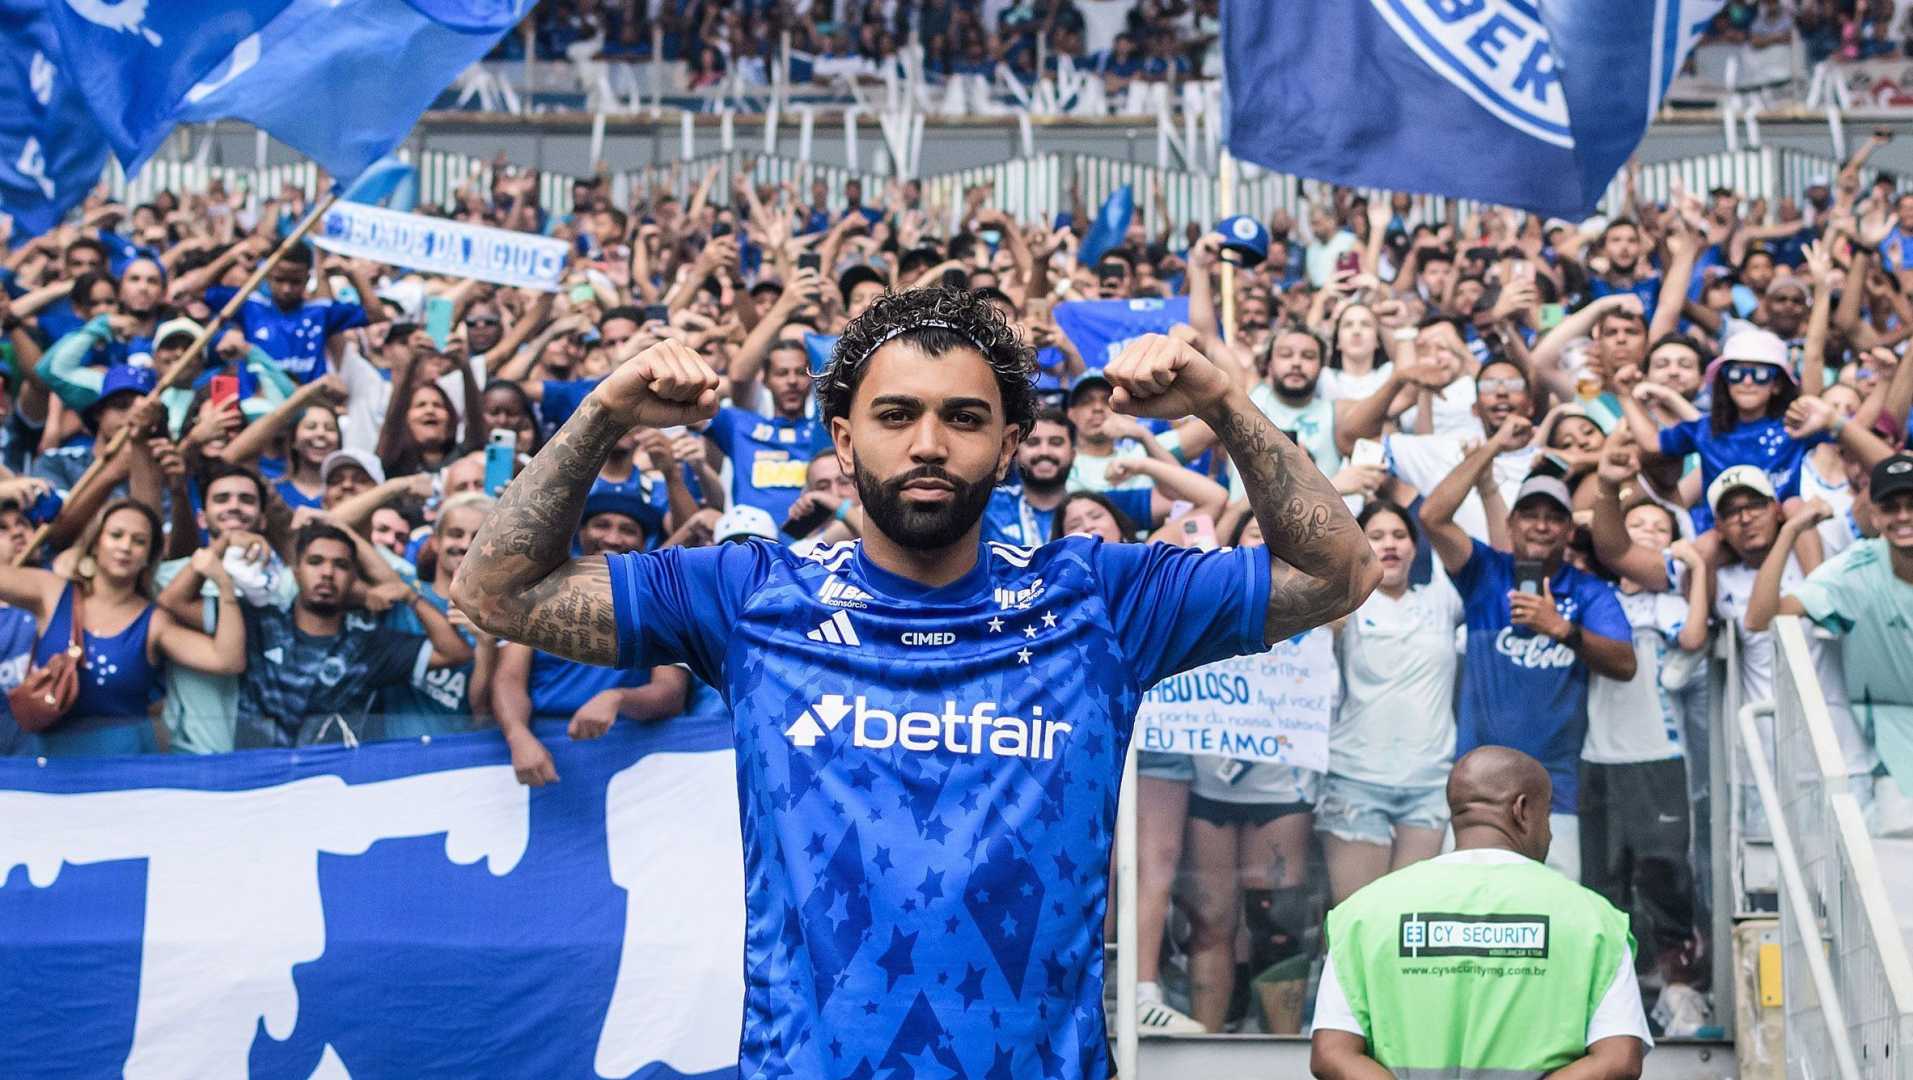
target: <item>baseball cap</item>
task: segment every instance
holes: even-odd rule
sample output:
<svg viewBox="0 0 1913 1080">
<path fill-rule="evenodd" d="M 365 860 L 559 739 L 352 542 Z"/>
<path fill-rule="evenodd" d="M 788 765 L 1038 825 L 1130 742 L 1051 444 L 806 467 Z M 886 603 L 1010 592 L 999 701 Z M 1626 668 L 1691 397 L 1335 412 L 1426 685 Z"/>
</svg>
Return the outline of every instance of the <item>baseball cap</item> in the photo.
<svg viewBox="0 0 1913 1080">
<path fill-rule="evenodd" d="M 189 318 L 180 317 L 159 324 L 152 339 L 155 348 L 164 347 L 171 337 L 184 336 L 190 340 L 195 339 L 203 332 L 203 327 L 197 322 Z"/>
<path fill-rule="evenodd" d="M 1079 390 L 1094 385 L 1100 385 L 1107 389 L 1113 389 L 1113 385 L 1101 367 L 1094 367 L 1086 370 L 1074 378 L 1069 384 L 1068 399 L 1073 404 Z"/>
<path fill-rule="evenodd" d="M 345 465 L 357 465 L 369 475 L 374 484 L 382 484 L 386 479 L 382 465 L 378 458 L 366 451 L 357 449 L 340 449 L 328 454 L 321 464 L 320 472 L 322 484 L 329 483 L 332 474 L 339 468 Z"/>
<path fill-rule="evenodd" d="M 1764 364 L 1775 367 L 1787 378 L 1793 379 L 1787 343 L 1769 330 L 1746 329 L 1730 335 L 1723 344 L 1720 355 L 1710 363 L 1704 375 L 1704 381 L 1710 384 L 1724 365 L 1735 362 Z"/>
<path fill-rule="evenodd" d="M 656 506 L 637 490 L 626 490 L 619 488 L 601 488 L 590 493 L 586 499 L 580 521 L 587 521 L 598 514 L 613 513 L 631 518 L 649 533 L 661 527 L 662 519 Z"/>
<path fill-rule="evenodd" d="M 753 537 L 771 540 L 777 540 L 777 529 L 769 513 L 762 508 L 746 504 L 735 504 L 719 517 L 713 528 L 713 540 L 719 544 L 735 538 Z"/>
<path fill-rule="evenodd" d="M 1903 452 L 1891 456 L 1878 463 L 1872 470 L 1869 483 L 1869 497 L 1876 505 L 1886 497 L 1906 491 L 1913 491 L 1913 454 Z"/>
<path fill-rule="evenodd" d="M 1708 487 L 1706 494 L 1709 509 L 1718 515 L 1718 505 L 1729 492 L 1743 488 L 1751 490 L 1771 500 L 1776 498 L 1775 490 L 1766 472 L 1755 466 L 1742 464 L 1730 467 L 1720 473 Z"/>
<path fill-rule="evenodd" d="M 118 394 L 130 392 L 142 395 L 149 393 L 157 383 L 157 372 L 150 366 L 127 364 L 119 364 L 108 368 L 104 376 L 95 407 Z"/>
<path fill-rule="evenodd" d="M 1235 215 L 1219 222 L 1215 230 L 1224 237 L 1223 250 L 1236 254 L 1239 265 L 1248 266 L 1258 265 L 1266 259 L 1270 242 L 1268 231 L 1259 221 L 1249 215 Z"/>
<path fill-rule="evenodd" d="M 1537 475 L 1528 477 L 1521 485 L 1518 491 L 1512 508 L 1518 508 L 1530 498 L 1547 498 L 1559 505 L 1564 512 L 1573 513 L 1572 497 L 1565 483 L 1557 477 Z"/>
</svg>

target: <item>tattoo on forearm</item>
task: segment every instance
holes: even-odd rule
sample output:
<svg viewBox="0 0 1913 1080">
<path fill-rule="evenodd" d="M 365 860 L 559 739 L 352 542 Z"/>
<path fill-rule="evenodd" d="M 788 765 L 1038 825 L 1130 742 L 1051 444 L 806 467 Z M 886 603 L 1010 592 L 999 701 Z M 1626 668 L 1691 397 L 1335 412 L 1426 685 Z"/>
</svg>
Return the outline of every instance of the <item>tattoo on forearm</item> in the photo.
<svg viewBox="0 0 1913 1080">
<path fill-rule="evenodd" d="M 1273 642 L 1327 622 L 1355 608 L 1367 594 L 1366 566 L 1373 560 L 1371 549 L 1338 492 L 1307 455 L 1256 409 L 1230 410 L 1215 428 L 1242 478 L 1252 510 L 1272 555 L 1271 587 L 1264 639 Z"/>
<path fill-rule="evenodd" d="M 508 488 L 480 527 L 459 576 L 482 603 L 474 618 L 488 633 L 589 663 L 610 664 L 616 661 L 616 635 L 608 573 L 601 559 L 571 561 L 570 546 L 592 483 L 624 429 L 593 399 L 589 397 Z"/>
</svg>

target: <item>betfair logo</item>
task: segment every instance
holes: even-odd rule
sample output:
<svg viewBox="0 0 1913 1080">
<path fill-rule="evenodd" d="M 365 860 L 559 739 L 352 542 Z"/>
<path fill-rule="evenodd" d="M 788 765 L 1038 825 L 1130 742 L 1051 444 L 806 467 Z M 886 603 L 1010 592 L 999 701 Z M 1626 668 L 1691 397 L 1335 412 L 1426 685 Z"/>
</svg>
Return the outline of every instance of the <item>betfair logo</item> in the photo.
<svg viewBox="0 0 1913 1080">
<path fill-rule="evenodd" d="M 794 745 L 808 750 L 849 720 L 852 747 L 870 750 L 898 749 L 920 753 L 942 751 L 973 755 L 988 753 L 1003 757 L 1045 760 L 1054 758 L 1061 737 L 1073 730 L 1071 725 L 1045 717 L 1041 706 L 1032 706 L 1029 719 L 999 714 L 996 702 L 979 702 L 963 713 L 954 700 L 946 700 L 943 713 L 889 710 L 872 706 L 863 694 L 849 701 L 837 693 L 819 696 L 784 732 Z"/>
</svg>

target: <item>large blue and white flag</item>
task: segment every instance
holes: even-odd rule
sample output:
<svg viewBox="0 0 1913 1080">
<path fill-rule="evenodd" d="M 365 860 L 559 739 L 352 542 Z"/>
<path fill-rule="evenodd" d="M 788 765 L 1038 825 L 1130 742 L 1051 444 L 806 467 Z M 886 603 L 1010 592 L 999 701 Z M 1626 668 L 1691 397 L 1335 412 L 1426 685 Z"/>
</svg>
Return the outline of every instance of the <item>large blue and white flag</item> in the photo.
<svg viewBox="0 0 1913 1080">
<path fill-rule="evenodd" d="M 496 733 L 358 747 L 85 761 L 0 759 L 0 1076 L 93 1078 L 601 1077 L 734 1078 L 743 999 L 744 878 L 729 720 L 679 719 L 656 724 L 618 723 L 602 741 L 573 744 L 556 724 L 544 733 L 561 781 L 535 791 L 519 785 Z"/>
<path fill-rule="evenodd" d="M 61 58 L 57 36 L 44 0 L 0 0 L 0 97 L 0 209 L 14 218 L 16 239 L 36 235 L 53 227 L 97 182 L 108 157 L 108 147 L 87 108 L 76 74 L 87 70 L 68 67 Z"/>
<path fill-rule="evenodd" d="M 1058 327 L 1076 348 L 1088 367 L 1101 368 L 1112 362 L 1130 341 L 1147 334 L 1164 333 L 1189 320 L 1189 299 L 1185 296 L 1168 299 L 1126 299 L 1069 301 L 1057 304 L 1052 313 Z"/>
<path fill-rule="evenodd" d="M 1134 212 L 1134 196 L 1132 186 L 1124 184 L 1106 198 L 1082 240 L 1079 250 L 1079 261 L 1085 265 L 1093 265 L 1109 250 L 1120 245 L 1124 240 Z"/>
<path fill-rule="evenodd" d="M 1236 157 L 1284 172 L 1341 183 L 1480 199 L 1575 218 L 1591 213 L 1612 177 L 1637 146 L 1691 47 L 1724 0 L 1288 0 L 1224 0 L 1222 33 L 1229 98 L 1227 144 Z"/>
<path fill-rule="evenodd" d="M 88 74 L 83 91 L 117 155 L 130 173 L 151 155 L 178 123 L 233 118 L 248 121 L 309 156 L 345 184 L 397 146 L 436 97 L 522 18 L 534 0 L 202 0 L 156 3 L 151 0 L 44 0 L 56 23 L 67 61 Z"/>
</svg>

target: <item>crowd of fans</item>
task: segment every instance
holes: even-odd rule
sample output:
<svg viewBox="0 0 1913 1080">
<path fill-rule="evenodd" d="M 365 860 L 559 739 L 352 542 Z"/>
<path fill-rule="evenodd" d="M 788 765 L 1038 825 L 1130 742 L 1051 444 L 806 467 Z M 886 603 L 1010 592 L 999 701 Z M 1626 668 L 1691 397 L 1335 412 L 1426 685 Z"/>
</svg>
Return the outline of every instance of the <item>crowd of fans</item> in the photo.
<svg viewBox="0 0 1913 1080">
<path fill-rule="evenodd" d="M 992 77 L 999 63 L 1025 82 L 1055 71 L 1065 56 L 1080 70 L 1098 73 L 1112 94 L 1135 81 L 1164 82 L 1218 75 L 1218 0 L 996 0 L 932 3 L 921 0 L 866 4 L 792 0 L 651 5 L 634 0 L 569 0 L 539 6 L 527 19 L 530 31 L 506 35 L 491 59 L 523 60 L 528 36 L 535 56 L 546 60 L 669 61 L 685 63 L 688 90 L 732 79 L 746 86 L 766 86 L 779 59 L 783 33 L 789 33 L 793 61 L 788 81 L 798 83 L 881 77 L 886 68 L 901 75 L 899 46 L 914 39 L 923 46 L 923 75 L 933 83 L 959 74 Z"/>
<path fill-rule="evenodd" d="M 635 723 L 725 706 L 682 668 L 609 671 L 489 639 L 448 603 L 449 584 L 495 494 L 619 359 L 666 337 L 700 349 L 726 377 L 728 403 L 704 429 L 633 430 L 602 469 L 574 543 L 582 554 L 749 540 L 813 545 L 859 534 L 858 485 L 839 468 L 812 402 L 810 372 L 850 317 L 893 289 L 977 289 L 1026 335 L 1047 402 L 984 518 L 986 538 L 1035 545 L 1064 534 L 1233 545 L 1260 542 L 1206 426 L 1139 422 L 1110 410 L 1101 349 L 1072 339 L 1073 311 L 1156 312 L 1145 300 L 1187 296 L 1183 334 L 1233 372 L 1351 501 L 1385 572 L 1382 586 L 1354 616 L 1317 634 L 1337 701 L 1325 775 L 1283 765 L 1149 752 L 1142 759 L 1142 991 L 1147 1031 L 1296 1030 L 1323 909 L 1383 873 L 1439 851 L 1447 814 L 1441 786 L 1458 751 L 1497 742 L 1535 754 L 1554 776 L 1554 864 L 1632 913 L 1659 1031 L 1691 1034 L 1705 1025 L 1708 688 L 1704 662 L 1712 635 L 1733 631 L 1748 699 L 1771 692 L 1776 613 L 1805 613 L 1827 633 L 1813 647 L 1850 770 L 1883 829 L 1902 826 L 1913 687 L 1913 459 L 1905 456 L 1913 366 L 1900 361 L 1913 329 L 1913 196 L 1860 184 L 1857 159 L 1839 176 L 1772 205 L 1724 190 L 1620 207 L 1586 225 L 1498 211 L 1418 221 L 1411 200 L 1323 188 L 1305 215 L 1178 233 L 1157 213 L 1105 251 L 1088 250 L 1089 215 L 1017 222 L 975 187 L 954 214 L 927 214 L 916 186 L 773 188 L 710 173 L 686 202 L 658 190 L 613 207 L 601 182 L 579 180 L 570 215 L 547 213 L 530 177 L 509 172 L 431 212 L 566 238 L 576 252 L 558 293 L 499 288 L 291 247 L 179 385 L 154 395 L 155 383 L 308 208 L 301 193 L 185 192 L 128 208 L 94 197 L 74 223 L 6 251 L 0 444 L 0 689 L 16 690 L 71 646 L 80 652 L 77 695 L 45 731 L 0 723 L 0 752 L 57 756 L 234 750 L 439 735 L 497 726 L 524 783 L 559 781 L 535 721 L 562 720 L 576 740 Z"/>
</svg>

